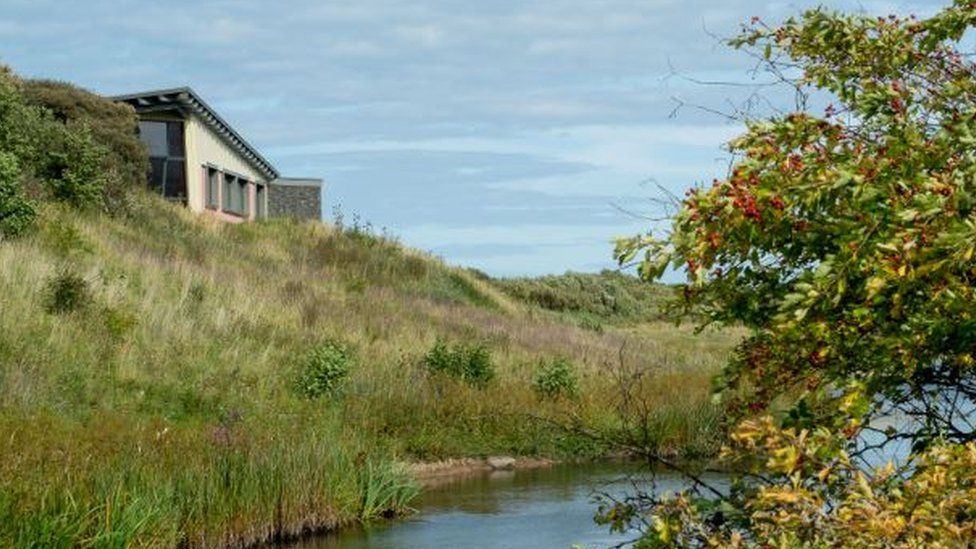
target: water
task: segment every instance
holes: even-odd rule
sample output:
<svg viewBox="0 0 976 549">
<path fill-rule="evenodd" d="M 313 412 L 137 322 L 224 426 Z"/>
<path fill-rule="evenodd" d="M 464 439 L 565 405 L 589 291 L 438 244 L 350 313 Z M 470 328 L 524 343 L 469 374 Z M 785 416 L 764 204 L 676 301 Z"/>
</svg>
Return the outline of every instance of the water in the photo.
<svg viewBox="0 0 976 549">
<path fill-rule="evenodd" d="M 593 517 L 596 507 L 592 500 L 595 489 L 620 494 L 634 489 L 625 476 L 638 471 L 637 467 L 621 464 L 569 465 L 530 470 L 490 473 L 449 480 L 439 486 L 427 488 L 413 505 L 419 512 L 407 518 L 362 529 L 352 529 L 333 535 L 302 541 L 295 549 L 353 549 L 470 548 L 474 549 L 569 548 L 575 544 L 590 548 L 608 547 L 632 539 L 633 535 L 611 535 L 606 527 L 595 524 Z M 683 486 L 682 480 L 674 474 L 660 473 L 656 476 L 657 490 L 674 490 Z"/>
</svg>

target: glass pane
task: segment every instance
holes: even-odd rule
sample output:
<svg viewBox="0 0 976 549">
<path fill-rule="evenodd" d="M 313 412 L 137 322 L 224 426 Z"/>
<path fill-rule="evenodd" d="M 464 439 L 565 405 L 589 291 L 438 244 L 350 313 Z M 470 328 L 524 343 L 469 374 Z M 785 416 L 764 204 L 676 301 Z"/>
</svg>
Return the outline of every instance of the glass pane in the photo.
<svg viewBox="0 0 976 549">
<path fill-rule="evenodd" d="M 208 167 L 207 174 L 208 174 L 207 187 L 207 205 L 213 207 L 217 207 L 219 179 L 217 170 Z"/>
<path fill-rule="evenodd" d="M 186 198 L 186 188 L 185 165 L 183 160 L 171 160 L 167 162 L 166 187 L 164 195 L 168 198 L 177 198 L 183 200 Z"/>
<path fill-rule="evenodd" d="M 165 173 L 165 159 L 161 158 L 150 158 L 150 163 L 151 167 L 148 181 L 151 188 L 161 193 L 163 190 L 163 180 Z"/>
<path fill-rule="evenodd" d="M 225 174 L 223 176 L 224 181 L 223 192 L 223 210 L 232 210 L 232 193 L 231 191 L 233 183 L 233 177 Z"/>
<path fill-rule="evenodd" d="M 265 187 L 260 185 L 256 187 L 256 207 L 255 205 L 256 216 L 259 218 L 265 218 Z"/>
<path fill-rule="evenodd" d="M 239 180 L 239 192 L 240 200 L 239 202 L 240 206 L 239 210 L 242 214 L 246 214 L 249 212 L 248 187 L 248 183 L 244 180 Z"/>
<path fill-rule="evenodd" d="M 175 157 L 184 157 L 183 122 L 166 122 L 167 128 L 168 156 Z"/>
<path fill-rule="evenodd" d="M 140 139 L 149 147 L 149 156 L 164 157 L 168 155 L 167 136 L 167 126 L 165 122 L 143 121 L 139 121 L 139 131 Z"/>
</svg>

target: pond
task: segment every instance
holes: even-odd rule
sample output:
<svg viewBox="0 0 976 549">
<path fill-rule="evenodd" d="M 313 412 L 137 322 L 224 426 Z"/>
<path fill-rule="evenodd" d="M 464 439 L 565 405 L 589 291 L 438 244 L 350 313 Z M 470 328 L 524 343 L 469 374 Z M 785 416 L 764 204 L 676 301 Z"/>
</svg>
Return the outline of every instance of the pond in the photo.
<svg viewBox="0 0 976 549">
<path fill-rule="evenodd" d="M 634 537 L 610 534 L 607 528 L 596 524 L 593 519 L 596 506 L 591 499 L 596 489 L 618 494 L 634 490 L 627 477 L 640 471 L 638 465 L 615 464 L 561 465 L 548 468 L 512 471 L 499 471 L 445 480 L 437 486 L 426 488 L 414 505 L 418 512 L 402 520 L 356 529 L 350 529 L 337 534 L 301 541 L 294 549 L 481 548 L 568 548 L 576 545 L 595 548 L 613 546 Z M 657 491 L 672 491 L 683 486 L 682 478 L 670 473 L 657 473 L 656 480 Z M 713 476 L 709 480 L 721 482 L 721 477 Z"/>
</svg>

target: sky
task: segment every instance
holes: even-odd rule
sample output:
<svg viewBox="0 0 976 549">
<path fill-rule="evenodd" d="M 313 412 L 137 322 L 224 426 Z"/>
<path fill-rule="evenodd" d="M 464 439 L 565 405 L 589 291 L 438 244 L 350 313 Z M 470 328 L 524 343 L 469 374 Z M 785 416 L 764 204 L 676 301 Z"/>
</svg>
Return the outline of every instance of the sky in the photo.
<svg viewBox="0 0 976 549">
<path fill-rule="evenodd" d="M 326 220 L 339 211 L 347 224 L 356 218 L 455 264 L 477 268 L 499 277 L 613 269 L 612 239 L 660 227 L 660 199 L 723 174 L 729 162 L 722 145 L 742 129 L 712 111 L 728 111 L 764 83 L 764 76 L 752 74 L 750 58 L 721 44 L 753 15 L 774 23 L 818 2 L 723 0 L 473 0 L 353 1 L 295 0 L 169 0 L 156 2 L 123 0 L 0 0 L 0 60 L 24 76 L 66 80 L 107 95 L 190 85 L 285 175 L 324 178 Z M 828 6 L 871 13 L 930 14 L 945 2 L 830 0 Z M 762 87 L 769 102 L 788 102 L 788 97 Z M 713 86 L 702 82 L 734 82 L 748 86 Z"/>
</svg>

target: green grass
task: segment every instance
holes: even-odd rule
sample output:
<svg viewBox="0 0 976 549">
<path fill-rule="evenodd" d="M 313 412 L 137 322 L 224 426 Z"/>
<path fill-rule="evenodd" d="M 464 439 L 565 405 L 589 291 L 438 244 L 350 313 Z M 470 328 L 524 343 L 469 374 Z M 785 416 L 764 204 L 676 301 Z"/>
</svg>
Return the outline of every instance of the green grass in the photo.
<svg viewBox="0 0 976 549">
<path fill-rule="evenodd" d="M 400 463 L 502 453 L 559 457 L 596 456 L 607 450 L 589 438 L 552 427 L 552 422 L 571 419 L 604 431 L 627 428 L 616 415 L 620 395 L 615 373 L 625 368 L 645 371 L 642 396 L 654 413 L 656 445 L 671 452 L 691 456 L 712 453 L 720 416 L 708 403 L 709 379 L 724 360 L 736 333 L 700 335 L 660 322 L 594 331 L 513 297 L 488 280 L 367 232 L 282 220 L 240 225 L 223 224 L 138 193 L 128 216 L 120 219 L 44 204 L 35 234 L 0 243 L 0 522 L 1 546 L 148 546 L 245 544 L 402 513 L 416 489 Z M 496 375 L 477 385 L 431 373 L 424 359 L 437 340 L 488 349 Z M 308 353 L 324 341 L 340 341 L 351 357 L 340 388 L 310 398 L 295 384 Z M 531 385 L 538 363 L 559 356 L 574 362 L 579 389 L 573 398 L 541 399 Z M 50 307 L 51 291 L 67 274 L 72 292 L 84 296 L 84 307 Z"/>
</svg>

